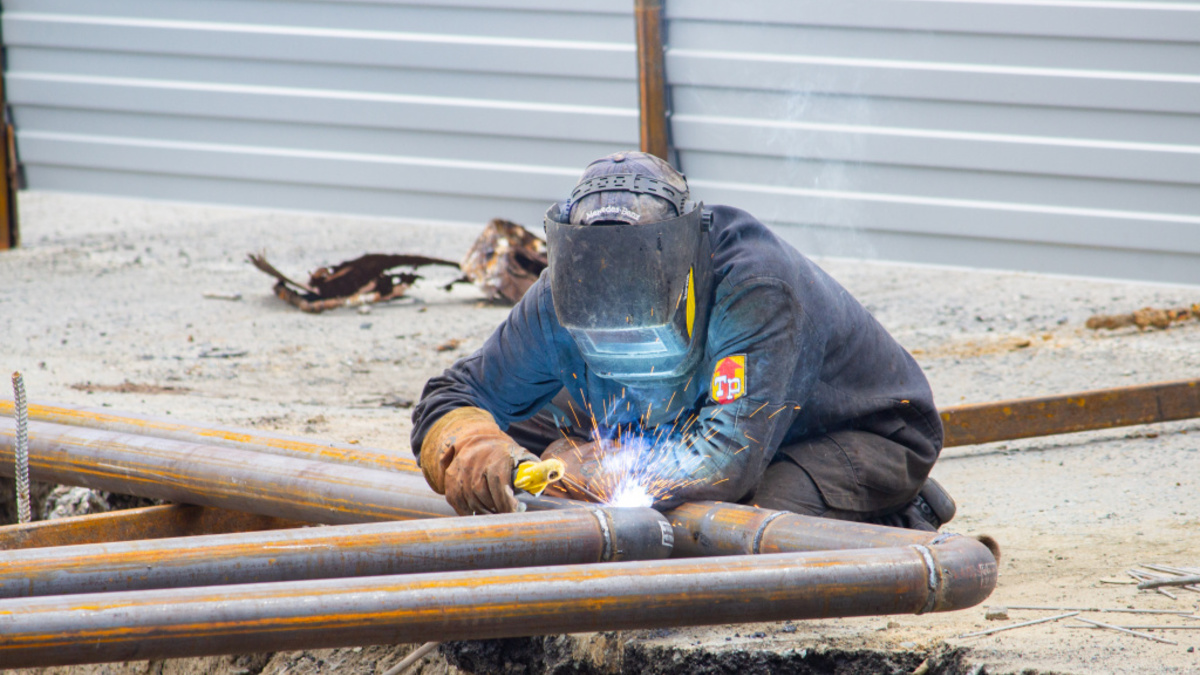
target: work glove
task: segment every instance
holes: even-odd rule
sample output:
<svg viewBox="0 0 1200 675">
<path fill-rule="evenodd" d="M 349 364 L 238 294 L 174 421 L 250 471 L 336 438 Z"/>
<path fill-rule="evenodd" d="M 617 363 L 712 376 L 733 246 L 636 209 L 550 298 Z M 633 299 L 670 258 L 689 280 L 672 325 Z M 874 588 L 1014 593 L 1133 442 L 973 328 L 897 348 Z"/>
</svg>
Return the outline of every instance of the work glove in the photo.
<svg viewBox="0 0 1200 675">
<path fill-rule="evenodd" d="M 542 459 L 558 459 L 565 464 L 565 473 L 563 479 L 547 487 L 543 495 L 592 502 L 604 502 L 608 497 L 610 477 L 606 476 L 601 460 L 617 450 L 615 443 L 609 442 L 602 447 L 597 441 L 589 442 L 568 438 L 564 438 L 551 443 L 542 454 Z"/>
<path fill-rule="evenodd" d="M 426 435 L 421 447 L 419 462 L 428 484 L 437 492 L 443 495 L 459 515 L 473 515 L 483 513 L 506 513 L 521 510 L 521 505 L 515 498 L 513 488 L 513 473 L 520 462 L 539 461 L 537 457 L 523 448 L 501 430 L 490 413 L 477 407 L 463 407 L 451 411 L 439 419 Z"/>
</svg>

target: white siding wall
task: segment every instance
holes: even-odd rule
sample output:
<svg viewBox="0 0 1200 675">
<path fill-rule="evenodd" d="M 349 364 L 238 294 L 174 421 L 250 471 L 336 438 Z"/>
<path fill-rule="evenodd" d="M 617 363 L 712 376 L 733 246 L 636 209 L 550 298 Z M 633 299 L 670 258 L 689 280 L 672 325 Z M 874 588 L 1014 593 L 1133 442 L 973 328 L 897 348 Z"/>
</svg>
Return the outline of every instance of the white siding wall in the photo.
<svg viewBox="0 0 1200 675">
<path fill-rule="evenodd" d="M 477 222 L 500 216 L 536 225 L 549 202 L 568 193 L 584 164 L 598 155 L 637 144 L 636 64 L 631 11 L 622 0 L 566 3 L 549 0 L 471 0 L 384 2 L 249 0 L 5 0 L 2 32 L 8 49 L 7 95 L 14 111 L 20 153 L 30 187 L 174 199 Z"/>
<path fill-rule="evenodd" d="M 667 76 L 672 85 L 674 141 L 697 198 L 746 207 L 811 253 L 1200 283 L 1200 3 L 1054 0 L 669 0 Z M 502 216 L 536 226 L 547 203 L 566 194 L 584 163 L 599 155 L 637 145 L 637 96 L 631 0 L 568 2 L 556 0 L 4 0 L 3 35 L 8 51 L 7 86 L 30 187 L 471 222 Z"/>
<path fill-rule="evenodd" d="M 744 205 L 808 251 L 904 260 L 1200 283 L 1200 4 L 1180 2 L 1104 2 L 1017 0 L 679 0 L 669 3 L 667 79 L 673 84 L 673 129 L 683 169 L 707 200 Z"/>
</svg>

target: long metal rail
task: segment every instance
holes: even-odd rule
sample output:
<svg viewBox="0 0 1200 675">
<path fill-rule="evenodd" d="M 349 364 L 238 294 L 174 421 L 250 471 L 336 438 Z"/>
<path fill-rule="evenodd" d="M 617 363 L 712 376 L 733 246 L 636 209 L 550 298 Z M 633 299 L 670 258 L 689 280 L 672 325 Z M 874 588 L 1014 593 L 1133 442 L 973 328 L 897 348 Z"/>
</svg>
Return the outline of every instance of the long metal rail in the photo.
<svg viewBox="0 0 1200 675">
<path fill-rule="evenodd" d="M 356 465 L 379 470 L 419 472 L 419 468 L 407 449 L 399 451 L 328 441 L 315 441 L 311 439 L 229 426 L 216 425 L 88 407 L 44 402 L 33 402 L 28 405 L 29 420 L 92 428 L 115 432 L 140 435 L 314 460 Z M 0 396 L 0 415 L 13 416 L 14 399 Z"/>
<path fill-rule="evenodd" d="M 183 503 L 215 507 L 313 523 L 340 524 L 456 515 L 443 498 L 432 491 L 419 474 L 373 470 L 351 465 L 315 461 L 87 428 L 38 422 L 29 424 L 30 466 L 33 479 Z M 12 418 L 0 418 L 0 474 L 11 475 L 15 430 Z"/>
<path fill-rule="evenodd" d="M 104 592 L 451 571 L 669 558 L 673 541 L 672 527 L 660 513 L 648 508 L 605 509 L 589 507 L 532 513 L 351 525 L 21 550 L 0 554 L 0 598 Z"/>
<path fill-rule="evenodd" d="M 945 447 L 968 445 L 1194 418 L 1200 417 L 1200 379 L 1178 381 L 1091 391 L 1063 395 L 1010 400 L 945 408 L 941 412 L 945 434 Z"/>
<path fill-rule="evenodd" d="M 958 536 L 936 544 L 829 552 L 776 554 L 394 576 L 0 600 L 0 663 L 13 668 L 344 646 L 520 636 L 591 631 L 945 611 L 973 606 L 985 599 L 995 585 L 996 563 L 974 565 L 975 556 L 962 546 L 972 540 Z"/>
</svg>

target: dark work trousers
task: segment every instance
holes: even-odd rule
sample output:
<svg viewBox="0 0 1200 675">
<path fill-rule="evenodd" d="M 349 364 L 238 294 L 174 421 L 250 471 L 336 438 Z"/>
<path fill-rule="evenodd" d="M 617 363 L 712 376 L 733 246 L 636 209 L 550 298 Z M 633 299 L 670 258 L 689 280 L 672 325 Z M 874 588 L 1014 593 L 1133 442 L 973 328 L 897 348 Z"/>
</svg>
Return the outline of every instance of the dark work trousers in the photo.
<svg viewBox="0 0 1200 675">
<path fill-rule="evenodd" d="M 913 507 L 912 503 L 924 484 L 929 468 L 923 461 L 909 461 L 905 467 L 903 458 L 929 455 L 930 447 L 915 453 L 904 443 L 866 431 L 844 430 L 805 440 L 780 448 L 752 493 L 741 499 L 740 503 L 763 508 L 832 519 L 881 524 L 912 529 L 935 530 Z M 566 437 L 587 441 L 586 433 L 575 424 L 565 394 L 561 394 L 532 418 L 510 425 L 507 433 L 519 444 L 539 456 L 551 442 Z M 849 454 L 888 457 L 900 462 L 893 480 L 883 485 L 865 486 L 853 481 L 853 473 L 840 466 L 825 470 L 824 463 Z M 818 474 L 819 484 L 802 463 Z M 921 438 L 915 435 L 910 441 L 920 444 Z"/>
</svg>

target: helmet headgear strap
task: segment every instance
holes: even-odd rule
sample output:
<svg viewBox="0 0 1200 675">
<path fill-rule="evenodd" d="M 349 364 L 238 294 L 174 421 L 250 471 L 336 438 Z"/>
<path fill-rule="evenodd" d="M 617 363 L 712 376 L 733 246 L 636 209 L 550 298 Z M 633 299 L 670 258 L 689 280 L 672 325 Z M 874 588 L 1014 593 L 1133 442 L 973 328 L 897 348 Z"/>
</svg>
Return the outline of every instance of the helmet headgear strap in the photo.
<svg viewBox="0 0 1200 675">
<path fill-rule="evenodd" d="M 676 208 L 676 215 L 682 215 L 690 192 L 679 190 L 665 181 L 647 175 L 634 173 L 621 173 L 593 177 L 579 183 L 571 193 L 568 206 L 574 205 L 585 196 L 599 192 L 620 191 L 652 195 L 666 200 Z"/>
</svg>

